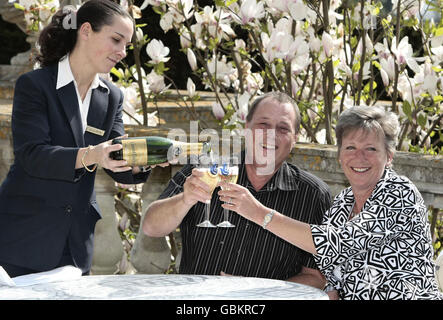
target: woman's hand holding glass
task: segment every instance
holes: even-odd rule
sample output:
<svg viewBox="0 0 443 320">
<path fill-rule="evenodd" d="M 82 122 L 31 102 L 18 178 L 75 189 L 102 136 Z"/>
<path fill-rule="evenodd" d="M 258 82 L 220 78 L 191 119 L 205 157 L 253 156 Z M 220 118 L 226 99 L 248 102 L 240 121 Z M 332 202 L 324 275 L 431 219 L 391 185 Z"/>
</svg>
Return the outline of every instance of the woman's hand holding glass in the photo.
<svg viewBox="0 0 443 320">
<path fill-rule="evenodd" d="M 227 182 L 220 183 L 224 186 L 218 193 L 221 201 L 223 201 L 222 207 L 226 209 L 231 210 L 250 220 L 260 224 L 262 223 L 263 217 L 261 213 L 266 211 L 270 211 L 253 196 L 248 189 L 240 185 Z"/>
</svg>

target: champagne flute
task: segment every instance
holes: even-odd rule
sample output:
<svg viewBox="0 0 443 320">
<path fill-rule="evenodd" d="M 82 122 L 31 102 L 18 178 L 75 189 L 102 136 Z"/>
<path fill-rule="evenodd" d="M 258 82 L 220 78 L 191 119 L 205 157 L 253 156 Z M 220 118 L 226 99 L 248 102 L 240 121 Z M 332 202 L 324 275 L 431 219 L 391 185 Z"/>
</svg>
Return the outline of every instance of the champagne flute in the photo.
<svg viewBox="0 0 443 320">
<path fill-rule="evenodd" d="M 239 169 L 238 164 L 238 157 L 231 157 L 226 161 L 222 162 L 222 165 L 219 170 L 219 178 L 221 182 L 225 182 L 236 183 L 238 178 Z M 224 220 L 217 225 L 217 227 L 228 228 L 236 227 L 230 222 L 228 217 L 229 213 L 229 209 L 223 208 L 224 216 Z M 228 190 L 221 185 L 221 189 Z"/>
<path fill-rule="evenodd" d="M 218 165 L 212 162 L 208 165 L 200 164 L 197 169 L 204 174 L 200 179 L 208 185 L 210 189 L 211 196 L 219 181 L 218 173 Z M 210 222 L 210 208 L 211 200 L 205 201 L 205 220 L 198 224 L 197 223 L 197 227 L 204 227 L 215 228 L 216 226 Z"/>
</svg>

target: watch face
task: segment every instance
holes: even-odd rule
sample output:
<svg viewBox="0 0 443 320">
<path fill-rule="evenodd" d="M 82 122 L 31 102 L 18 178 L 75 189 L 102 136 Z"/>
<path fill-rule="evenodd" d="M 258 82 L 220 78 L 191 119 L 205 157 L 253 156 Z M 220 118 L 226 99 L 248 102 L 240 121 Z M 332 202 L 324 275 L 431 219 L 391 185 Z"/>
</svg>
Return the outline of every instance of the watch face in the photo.
<svg viewBox="0 0 443 320">
<path fill-rule="evenodd" d="M 269 212 L 271 213 L 266 214 L 264 218 L 263 225 L 263 226 L 261 227 L 266 228 L 267 224 L 271 221 L 275 212 L 273 211 Z"/>
</svg>

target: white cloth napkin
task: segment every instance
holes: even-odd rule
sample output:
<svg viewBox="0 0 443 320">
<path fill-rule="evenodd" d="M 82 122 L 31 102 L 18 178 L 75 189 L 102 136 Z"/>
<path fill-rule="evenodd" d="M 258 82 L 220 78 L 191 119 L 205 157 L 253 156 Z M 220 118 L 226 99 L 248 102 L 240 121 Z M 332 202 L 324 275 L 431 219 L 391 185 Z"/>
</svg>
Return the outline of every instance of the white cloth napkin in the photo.
<svg viewBox="0 0 443 320">
<path fill-rule="evenodd" d="M 10 278 L 6 271 L 0 265 L 0 285 L 15 286 L 29 286 L 37 284 L 44 283 L 74 280 L 81 277 L 82 273 L 81 269 L 80 269 L 70 265 L 61 267 L 48 271 L 36 273 Z"/>
</svg>

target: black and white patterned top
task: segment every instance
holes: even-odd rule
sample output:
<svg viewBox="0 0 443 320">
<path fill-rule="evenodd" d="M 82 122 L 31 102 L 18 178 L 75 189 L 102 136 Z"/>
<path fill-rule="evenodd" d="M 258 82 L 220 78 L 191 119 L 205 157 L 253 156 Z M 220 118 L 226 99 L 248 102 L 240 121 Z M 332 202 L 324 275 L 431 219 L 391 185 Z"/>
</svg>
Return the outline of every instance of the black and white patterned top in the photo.
<svg viewBox="0 0 443 320">
<path fill-rule="evenodd" d="M 326 277 L 329 285 L 332 285 L 343 299 L 443 299 L 443 294 L 439 292 L 435 277 L 435 266 L 433 260 L 433 251 L 426 207 L 421 195 L 415 186 L 408 178 L 397 175 L 392 169 L 386 169 L 384 175 L 377 184 L 370 197 L 365 203 L 361 212 L 353 218 L 349 219 L 355 199 L 351 187 L 347 188 L 335 197 L 333 206 L 326 212 L 323 225 L 311 225 L 312 234 L 317 253 L 314 257 L 319 268 Z"/>
<path fill-rule="evenodd" d="M 194 274 L 219 275 L 221 271 L 234 275 L 285 280 L 299 273 L 302 266 L 318 269 L 312 255 L 285 241 L 271 232 L 231 211 L 228 219 L 236 226 L 232 228 L 200 228 L 195 226 L 204 220 L 205 207 L 204 203 L 199 202 L 192 207 L 183 220 L 180 226 L 182 241 L 182 256 L 179 269 L 180 274 Z M 268 207 L 284 213 L 292 218 L 311 224 L 320 224 L 323 219 L 323 215 L 332 203 L 329 188 L 323 181 L 291 164 L 284 162 L 280 168 L 261 190 L 256 191 L 248 179 L 245 168 L 243 151 L 241 158 L 243 162 L 239 166 L 239 175 L 237 183 L 247 188 L 256 199 Z M 182 192 L 185 178 L 191 174 L 193 166 L 186 164 L 171 180 L 168 186 L 158 198 L 163 199 Z M 210 219 L 213 224 L 217 224 L 223 220 L 223 209 L 218 194 L 219 186 L 212 194 Z"/>
</svg>

